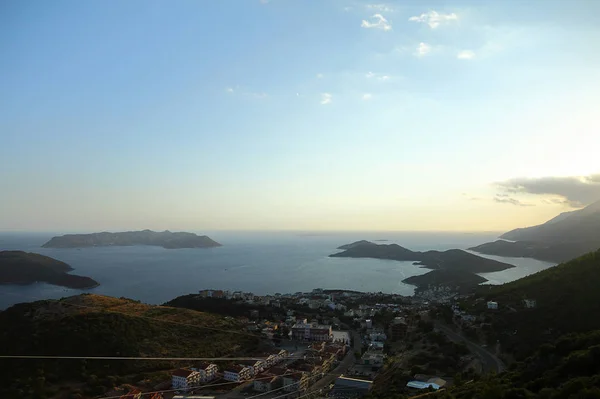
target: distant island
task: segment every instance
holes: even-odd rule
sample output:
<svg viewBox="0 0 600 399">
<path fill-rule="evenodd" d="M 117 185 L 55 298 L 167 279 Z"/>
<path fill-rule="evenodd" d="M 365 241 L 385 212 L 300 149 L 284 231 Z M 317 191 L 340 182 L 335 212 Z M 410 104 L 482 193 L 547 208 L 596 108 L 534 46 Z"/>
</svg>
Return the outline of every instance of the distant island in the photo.
<svg viewBox="0 0 600 399">
<path fill-rule="evenodd" d="M 90 247 L 113 246 L 131 246 L 138 245 L 159 246 L 168 249 L 195 248 L 203 248 L 218 247 L 222 245 L 207 236 L 199 236 L 195 234 L 186 232 L 172 232 L 168 231 L 156 232 L 149 230 L 120 232 L 114 233 L 107 232 L 87 234 L 70 234 L 53 237 L 41 247 L 48 248 L 73 248 Z"/>
<path fill-rule="evenodd" d="M 514 257 L 526 257 L 551 262 L 561 263 L 600 248 L 600 200 L 580 210 L 562 213 L 554 218 L 540 225 L 512 230 L 500 236 L 500 240 L 469 248 L 476 252 L 492 255 Z"/>
<path fill-rule="evenodd" d="M 455 249 L 444 251 L 431 251 L 421 252 L 413 251 L 396 244 L 377 244 L 363 240 L 337 247 L 345 251 L 328 256 L 333 257 L 370 258 L 401 261 L 413 261 L 415 265 L 419 265 L 434 270 L 421 276 L 408 277 L 403 282 L 423 288 L 429 285 L 458 287 L 465 288 L 472 287 L 487 280 L 475 273 L 483 273 L 496 272 L 515 267 L 509 264 L 471 254 L 463 250 Z"/>
<path fill-rule="evenodd" d="M 485 258 L 457 249 L 453 249 L 445 251 L 430 251 L 422 252 L 412 251 L 397 244 L 377 244 L 363 240 L 338 247 L 338 249 L 345 249 L 345 251 L 330 255 L 332 257 L 371 258 L 404 261 L 413 261 L 417 264 L 432 269 L 446 269 L 459 270 L 474 273 L 484 273 L 500 271 L 515 267 L 513 265 Z"/>
<path fill-rule="evenodd" d="M 0 251 L 0 284 L 31 284 L 37 282 L 43 282 L 64 287 L 80 289 L 85 288 L 91 288 L 99 285 L 99 283 L 88 277 L 69 274 L 66 273 L 74 269 L 67 264 L 49 257 L 38 254 L 21 251 Z"/>
<path fill-rule="evenodd" d="M 372 242 L 365 240 L 361 240 L 352 243 L 343 245 L 338 247 L 337 249 L 346 250 L 348 250 L 361 245 L 369 244 L 373 244 Z"/>
</svg>

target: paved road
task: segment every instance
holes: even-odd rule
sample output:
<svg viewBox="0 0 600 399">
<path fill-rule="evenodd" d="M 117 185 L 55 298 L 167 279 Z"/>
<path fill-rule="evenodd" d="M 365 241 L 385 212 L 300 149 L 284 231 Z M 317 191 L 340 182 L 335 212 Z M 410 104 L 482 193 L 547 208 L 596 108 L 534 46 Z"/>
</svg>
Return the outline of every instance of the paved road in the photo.
<svg viewBox="0 0 600 399">
<path fill-rule="evenodd" d="M 435 327 L 449 337 L 453 341 L 464 342 L 470 351 L 480 357 L 482 361 L 484 370 L 486 372 L 495 371 L 498 373 L 503 372 L 506 368 L 505 363 L 496 356 L 480 345 L 469 340 L 460 334 L 454 331 L 449 327 L 438 322 L 435 322 Z"/>
</svg>

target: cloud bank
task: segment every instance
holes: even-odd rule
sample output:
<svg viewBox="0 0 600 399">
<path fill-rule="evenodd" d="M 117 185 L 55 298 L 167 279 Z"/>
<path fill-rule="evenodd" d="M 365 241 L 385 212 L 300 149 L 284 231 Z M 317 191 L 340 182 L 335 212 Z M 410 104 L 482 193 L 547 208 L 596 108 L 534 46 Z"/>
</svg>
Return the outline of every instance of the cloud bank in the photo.
<svg viewBox="0 0 600 399">
<path fill-rule="evenodd" d="M 501 182 L 496 183 L 496 186 L 506 193 L 518 194 L 523 193 L 537 195 L 551 195 L 561 197 L 563 199 L 545 199 L 544 203 L 564 204 L 574 207 L 582 207 L 594 202 L 600 200 L 600 173 L 587 176 L 552 177 L 530 178 L 516 178 Z"/>
</svg>

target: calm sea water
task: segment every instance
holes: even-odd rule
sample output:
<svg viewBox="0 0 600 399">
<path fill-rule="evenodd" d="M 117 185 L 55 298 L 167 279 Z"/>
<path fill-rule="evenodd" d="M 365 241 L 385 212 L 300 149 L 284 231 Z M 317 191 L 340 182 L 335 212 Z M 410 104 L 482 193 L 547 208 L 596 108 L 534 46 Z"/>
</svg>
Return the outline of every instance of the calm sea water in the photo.
<svg viewBox="0 0 600 399">
<path fill-rule="evenodd" d="M 0 250 L 21 250 L 43 254 L 66 262 L 75 269 L 72 273 L 91 277 L 100 283 L 99 287 L 89 290 L 76 290 L 39 283 L 26 286 L 0 285 L 0 309 L 16 303 L 33 301 L 38 299 L 57 298 L 87 292 L 137 299 L 147 303 L 159 304 L 181 295 L 209 288 L 247 291 L 259 294 L 309 291 L 315 288 L 346 289 L 413 295 L 415 287 L 402 283 L 403 279 L 430 271 L 406 262 L 366 259 L 328 258 L 338 246 L 358 240 L 387 240 L 380 243 L 397 243 L 413 250 L 466 248 L 495 239 L 499 233 L 347 232 L 310 233 L 290 232 L 216 232 L 197 232 L 206 234 L 225 246 L 217 248 L 169 250 L 157 247 L 138 246 L 71 249 L 47 249 L 40 246 L 53 236 L 65 233 L 0 233 Z M 514 269 L 483 275 L 495 284 L 511 281 L 554 265 L 532 259 L 491 257 L 515 265 Z"/>
</svg>

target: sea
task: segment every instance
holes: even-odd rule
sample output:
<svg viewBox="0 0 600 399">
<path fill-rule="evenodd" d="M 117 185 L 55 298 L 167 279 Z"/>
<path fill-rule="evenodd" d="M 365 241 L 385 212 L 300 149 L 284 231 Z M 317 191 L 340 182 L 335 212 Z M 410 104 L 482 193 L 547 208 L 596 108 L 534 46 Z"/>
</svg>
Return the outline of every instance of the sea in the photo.
<svg viewBox="0 0 600 399">
<path fill-rule="evenodd" d="M 383 244 L 396 243 L 415 251 L 464 249 L 496 239 L 502 233 L 410 232 L 310 232 L 285 231 L 269 232 L 197 231 L 221 243 L 223 247 L 196 249 L 166 249 L 151 246 L 99 247 L 75 249 L 57 249 L 40 247 L 51 238 L 66 232 L 40 233 L 0 232 L 0 250 L 20 250 L 42 254 L 65 262 L 75 269 L 70 273 L 90 277 L 99 282 L 99 287 L 84 290 L 70 289 L 43 283 L 27 285 L 0 285 L 0 310 L 17 303 L 65 297 L 85 292 L 136 299 L 149 304 L 161 304 L 178 296 L 197 292 L 203 289 L 239 290 L 260 295 L 280 293 L 308 292 L 316 288 L 392 293 L 409 296 L 414 294 L 415 287 L 401 282 L 407 277 L 423 274 L 429 271 L 410 262 L 369 259 L 335 258 L 327 257 L 341 245 L 364 239 Z M 517 266 L 504 271 L 480 274 L 488 280 L 487 284 L 502 284 L 551 267 L 556 264 L 525 258 L 513 258 L 485 256 Z"/>
</svg>

